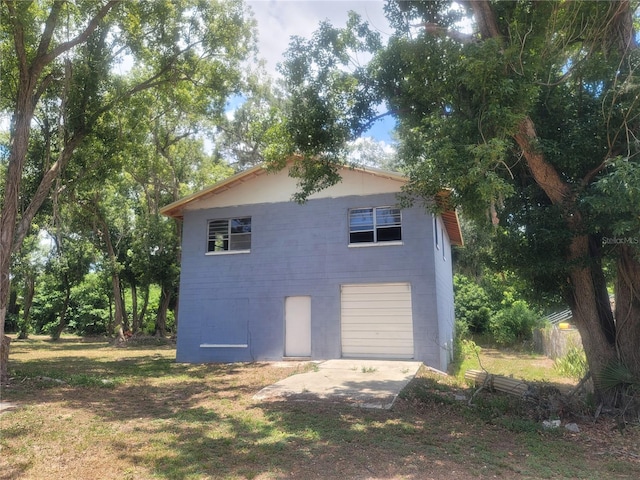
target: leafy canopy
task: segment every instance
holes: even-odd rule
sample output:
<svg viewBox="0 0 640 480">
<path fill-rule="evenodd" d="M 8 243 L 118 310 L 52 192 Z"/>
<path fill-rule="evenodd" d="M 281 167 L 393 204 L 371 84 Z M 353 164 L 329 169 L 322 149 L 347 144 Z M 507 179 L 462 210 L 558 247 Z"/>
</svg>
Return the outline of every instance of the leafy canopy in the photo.
<svg viewBox="0 0 640 480">
<path fill-rule="evenodd" d="M 491 11 L 496 23 L 481 21 L 471 2 L 388 2 L 385 9 L 396 31 L 385 46 L 370 41 L 371 33 L 354 14 L 342 30 L 325 24 L 308 40 L 296 39 L 291 45 L 283 67 L 291 103 L 282 127 L 284 151 L 300 158 L 295 174 L 301 177 L 300 198 L 338 181 L 335 165 L 346 162 L 345 146 L 378 117 L 381 103 L 398 120 L 399 160 L 410 179 L 408 194 L 431 199 L 441 188 L 452 188 L 452 201 L 468 216 L 484 221 L 489 216 L 497 226 L 505 267 L 518 269 L 546 291 L 566 288 L 567 250 L 578 231 L 568 232 L 567 222 L 571 215 L 580 215 L 580 231 L 587 234 L 640 236 L 637 193 L 640 168 L 637 155 L 638 83 L 635 76 L 639 59 L 637 49 L 631 48 L 625 11 L 617 2 L 475 2 Z M 557 201 L 523 157 L 522 128 L 529 125 L 535 128 L 528 152 L 544 160 L 546 169 L 557 173 L 566 201 Z M 350 66 L 351 57 L 344 52 L 364 52 L 372 56 L 366 66 Z M 465 18 L 475 33 L 462 33 L 459 25 Z"/>
</svg>

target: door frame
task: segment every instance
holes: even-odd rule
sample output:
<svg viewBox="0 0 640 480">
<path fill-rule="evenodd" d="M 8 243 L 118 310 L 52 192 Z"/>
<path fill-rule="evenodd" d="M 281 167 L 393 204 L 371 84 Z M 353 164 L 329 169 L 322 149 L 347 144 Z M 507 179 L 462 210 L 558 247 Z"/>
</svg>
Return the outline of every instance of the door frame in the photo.
<svg viewBox="0 0 640 480">
<path fill-rule="evenodd" d="M 286 296 L 284 304 L 284 357 L 295 357 L 310 358 L 312 353 L 311 346 L 311 296 Z"/>
</svg>

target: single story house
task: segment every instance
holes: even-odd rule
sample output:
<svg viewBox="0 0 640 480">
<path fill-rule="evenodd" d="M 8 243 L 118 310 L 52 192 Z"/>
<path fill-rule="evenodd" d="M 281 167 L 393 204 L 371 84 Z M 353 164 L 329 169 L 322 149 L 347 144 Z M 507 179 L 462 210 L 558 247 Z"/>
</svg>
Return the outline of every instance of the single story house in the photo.
<svg viewBox="0 0 640 480">
<path fill-rule="evenodd" d="M 289 358 L 329 359 L 338 358 L 414 359 L 445 371 L 451 359 L 454 322 L 451 245 L 463 244 L 459 222 L 455 210 L 434 216 L 423 204 L 401 209 L 397 195 L 408 180 L 400 174 L 369 168 L 342 168 L 342 182 L 311 196 L 305 205 L 290 201 L 298 186 L 286 168 L 275 174 L 258 165 L 162 208 L 163 214 L 183 221 L 180 297 L 177 339 L 177 361 L 197 363 L 278 360 Z"/>
</svg>

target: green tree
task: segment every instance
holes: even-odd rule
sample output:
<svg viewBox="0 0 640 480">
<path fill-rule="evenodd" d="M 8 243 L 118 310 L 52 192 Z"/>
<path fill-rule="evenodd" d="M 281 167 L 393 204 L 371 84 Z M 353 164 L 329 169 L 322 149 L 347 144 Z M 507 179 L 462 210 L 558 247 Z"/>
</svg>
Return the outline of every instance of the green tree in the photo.
<svg viewBox="0 0 640 480">
<path fill-rule="evenodd" d="M 367 26 L 353 16 L 343 30 L 323 24 L 310 41 L 293 41 L 284 66 L 291 106 L 283 123 L 279 152 L 299 155 L 301 198 L 338 180 L 336 165 L 345 161 L 344 147 L 378 116 L 374 107 L 384 101 L 398 122 L 399 156 L 410 177 L 408 193 L 416 198 L 432 198 L 442 187 L 452 188 L 452 200 L 474 218 L 485 219 L 489 211 L 508 264 L 542 290 L 560 293 L 571 307 L 596 384 L 597 395 L 604 403 L 614 403 L 616 396 L 598 380 L 610 364 L 622 362 L 640 378 L 640 300 L 636 286 L 640 284 L 638 202 L 638 94 L 637 69 L 639 57 L 633 21 L 637 6 L 632 1 L 503 2 L 479 0 L 466 2 L 432 1 L 388 2 L 386 11 L 396 31 L 384 48 L 376 49 Z M 617 323 L 609 304 L 604 264 L 609 258 L 615 265 Z M 366 69 L 350 64 L 355 51 L 369 51 L 375 56 Z M 463 19 L 471 19 L 472 33 L 463 33 L 460 28 Z M 605 238 L 628 239 L 607 244 Z"/>
<path fill-rule="evenodd" d="M 26 237 L 21 249 L 14 257 L 14 265 L 12 269 L 13 279 L 13 285 L 17 293 L 17 297 L 20 301 L 20 310 L 17 325 L 18 338 L 23 339 L 27 339 L 32 330 L 31 308 L 36 291 L 36 280 L 43 272 L 48 262 L 48 253 L 41 244 L 41 239 L 36 225 L 29 236 Z"/>
<path fill-rule="evenodd" d="M 159 216 L 160 207 L 230 175 L 234 171 L 220 162 L 216 157 L 205 154 L 203 140 L 196 136 L 207 133 L 209 124 L 216 119 L 222 120 L 222 111 L 214 115 L 205 108 L 199 92 L 186 87 L 176 91 L 158 93 L 150 90 L 128 106 L 124 130 L 129 133 L 120 140 L 122 161 L 125 175 L 130 184 L 128 194 L 132 202 L 129 214 L 136 233 L 128 244 L 127 257 L 122 261 L 123 272 L 132 291 L 132 308 L 133 332 L 144 323 L 144 318 L 138 318 L 137 297 L 138 286 L 142 288 L 143 300 L 140 315 L 144 317 L 149 298 L 149 289 L 153 282 L 160 287 L 161 297 L 156 314 L 156 334 L 163 336 L 167 334 L 166 325 L 167 313 L 170 305 L 175 312 L 177 303 L 180 254 L 181 224 Z"/>
<path fill-rule="evenodd" d="M 239 104 L 215 125 L 216 133 L 213 137 L 216 154 L 232 165 L 237 172 L 264 162 L 264 152 L 272 141 L 273 127 L 281 122 L 282 118 L 283 101 L 270 79 L 260 71 L 249 76 L 245 90 L 242 95 L 234 100 Z"/>
<path fill-rule="evenodd" d="M 50 313 L 56 315 L 57 321 L 51 321 L 48 330 L 53 340 L 58 340 L 69 324 L 69 318 L 72 289 L 82 282 L 89 271 L 91 264 L 95 257 L 95 252 L 85 239 L 74 234 L 65 234 L 57 232 L 54 250 L 47 267 L 48 272 L 51 277 L 51 282 L 48 286 L 55 292 L 50 292 L 57 301 L 52 305 L 53 309 Z"/>
<path fill-rule="evenodd" d="M 192 1 L 88 2 L 77 3 L 55 0 L 47 3 L 4 0 L 0 6 L 0 31 L 3 67 L 0 72 L 2 85 L 0 104 L 3 113 L 11 116 L 10 135 L 2 165 L 4 186 L 0 217 L 0 380 L 5 381 L 7 377 L 8 339 L 4 335 L 5 317 L 9 298 L 11 254 L 20 247 L 35 215 L 47 198 L 56 180 L 72 161 L 76 149 L 90 136 L 103 117 L 143 91 L 164 86 L 168 89 L 191 83 L 199 86 L 208 109 L 213 112 L 223 110 L 226 96 L 233 92 L 240 77 L 240 63 L 251 51 L 252 22 L 248 17 L 241 2 Z M 29 172 L 25 167 L 28 154 L 33 147 L 32 127 L 37 115 L 46 108 L 60 111 L 55 117 L 64 120 L 57 125 L 51 161 L 38 164 L 37 186 L 33 194 L 23 188 Z M 129 61 L 136 74 L 119 74 L 120 67 Z"/>
<path fill-rule="evenodd" d="M 84 277 L 82 282 L 72 288 L 71 294 L 68 328 L 74 333 L 80 335 L 108 335 L 111 331 L 110 299 L 108 294 L 110 285 L 101 278 L 102 272 L 91 271 Z"/>
<path fill-rule="evenodd" d="M 456 322 L 462 323 L 456 327 L 472 333 L 485 333 L 488 329 L 489 323 L 492 313 L 492 304 L 487 293 L 478 283 L 460 274 L 455 274 L 454 279 L 455 313 Z"/>
</svg>

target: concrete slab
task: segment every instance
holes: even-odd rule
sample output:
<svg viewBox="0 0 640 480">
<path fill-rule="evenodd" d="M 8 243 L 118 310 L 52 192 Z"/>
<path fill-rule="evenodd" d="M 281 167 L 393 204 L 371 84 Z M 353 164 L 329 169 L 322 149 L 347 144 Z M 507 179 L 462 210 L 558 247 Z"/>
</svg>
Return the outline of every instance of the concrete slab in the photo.
<svg viewBox="0 0 640 480">
<path fill-rule="evenodd" d="M 13 410 L 18 408 L 18 405 L 14 403 L 2 401 L 0 401 L 0 414 L 8 411 Z"/>
<path fill-rule="evenodd" d="M 254 400 L 265 401 L 289 400 L 326 401 L 345 403 L 363 408 L 390 409 L 399 393 L 415 376 L 422 364 L 421 362 L 403 361 L 335 359 L 321 362 L 314 371 L 293 375 L 263 389 L 254 396 Z"/>
</svg>

